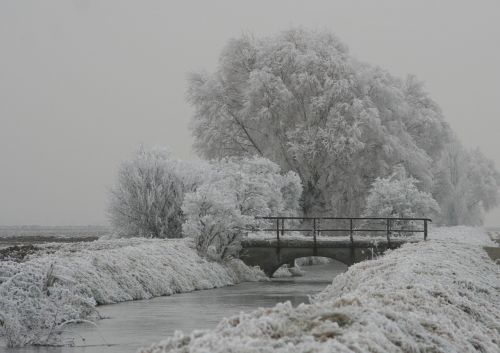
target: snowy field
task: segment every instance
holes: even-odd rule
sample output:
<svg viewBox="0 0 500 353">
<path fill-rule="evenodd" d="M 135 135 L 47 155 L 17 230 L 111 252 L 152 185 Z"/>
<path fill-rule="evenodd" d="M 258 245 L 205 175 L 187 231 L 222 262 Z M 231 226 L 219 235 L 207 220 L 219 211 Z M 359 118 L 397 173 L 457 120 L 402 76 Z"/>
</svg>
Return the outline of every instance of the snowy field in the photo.
<svg viewBox="0 0 500 353">
<path fill-rule="evenodd" d="M 98 237 L 111 232 L 107 226 L 0 226 L 0 242 L 2 239 L 26 237 L 31 238 L 37 237 L 44 238 L 67 238 L 94 237 Z"/>
<path fill-rule="evenodd" d="M 25 251 L 21 250 L 0 261 L 0 341 L 11 346 L 19 346 L 31 344 L 60 344 L 59 335 L 65 328 L 66 323 L 97 319 L 99 315 L 95 308 L 99 304 L 105 304 L 138 299 L 144 299 L 171 294 L 231 285 L 242 281 L 263 279 L 263 272 L 249 268 L 238 260 L 222 264 L 207 261 L 198 256 L 189 240 L 158 240 L 137 238 L 130 239 L 58 244 L 54 243 L 31 246 Z"/>
<path fill-rule="evenodd" d="M 110 235 L 110 228 L 103 226 L 0 226 L 0 249 L 15 245 L 38 244 L 48 242 L 65 242 L 88 241 L 93 241 L 103 236 Z"/>
<path fill-rule="evenodd" d="M 483 230 L 463 227 L 433 229 L 427 242 L 408 244 L 378 259 L 355 264 L 345 273 L 335 278 L 334 282 L 312 300 L 312 304 L 304 304 L 294 308 L 287 302 L 270 309 L 262 309 L 224 319 L 214 330 L 204 330 L 187 333 L 178 332 L 171 338 L 143 349 L 141 353 L 185 352 L 376 352 L 500 352 L 500 267 L 492 262 L 481 246 L 494 244 Z"/>
</svg>

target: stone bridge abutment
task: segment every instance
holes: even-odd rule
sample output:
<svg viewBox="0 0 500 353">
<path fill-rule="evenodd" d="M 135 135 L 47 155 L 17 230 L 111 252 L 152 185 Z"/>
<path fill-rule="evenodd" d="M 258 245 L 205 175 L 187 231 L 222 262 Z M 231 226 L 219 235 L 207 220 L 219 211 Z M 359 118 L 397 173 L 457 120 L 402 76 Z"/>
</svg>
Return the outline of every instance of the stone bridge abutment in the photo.
<svg viewBox="0 0 500 353">
<path fill-rule="evenodd" d="M 389 248 L 394 249 L 409 241 L 398 241 L 394 240 L 390 242 L 357 241 L 353 244 L 348 240 L 343 241 L 335 240 L 322 240 L 318 239 L 315 247 L 313 241 L 289 239 L 281 239 L 279 245 L 276 240 L 247 238 L 242 241 L 242 249 L 240 253 L 240 259 L 250 266 L 259 266 L 270 278 L 278 268 L 285 264 L 289 264 L 296 259 L 303 257 L 318 256 L 330 258 L 343 263 L 348 266 L 358 262 L 371 259 L 382 254 Z"/>
<path fill-rule="evenodd" d="M 409 237 L 408 234 L 423 233 L 423 240 L 427 240 L 428 223 L 433 221 L 427 218 L 394 218 L 372 217 L 256 217 L 264 224 L 275 228 L 265 228 L 259 230 L 275 233 L 276 238 L 268 238 L 244 237 L 240 257 L 247 265 L 260 267 L 268 276 L 272 276 L 277 269 L 283 265 L 292 263 L 296 258 L 315 256 L 327 257 L 341 262 L 349 266 L 355 263 L 381 255 L 385 250 L 397 248 L 405 243 L 417 241 L 415 237 Z M 309 234 L 309 236 L 288 236 L 291 232 Z M 359 234 L 369 234 L 369 236 L 359 236 Z M 374 236 L 382 233 L 386 236 Z M 423 227 L 417 227 L 419 222 Z"/>
</svg>

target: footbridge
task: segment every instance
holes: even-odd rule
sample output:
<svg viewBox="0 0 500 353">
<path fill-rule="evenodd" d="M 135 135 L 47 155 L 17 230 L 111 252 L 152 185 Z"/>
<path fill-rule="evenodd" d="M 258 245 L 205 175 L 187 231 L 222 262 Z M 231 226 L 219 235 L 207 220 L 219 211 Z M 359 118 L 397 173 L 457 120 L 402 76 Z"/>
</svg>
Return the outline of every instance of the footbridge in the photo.
<svg viewBox="0 0 500 353">
<path fill-rule="evenodd" d="M 366 218 L 356 217 L 349 218 L 343 217 L 260 217 L 259 219 L 264 227 L 252 229 L 242 241 L 242 249 L 239 256 L 247 265 L 260 267 L 270 278 L 278 268 L 285 264 L 292 266 L 296 258 L 315 256 L 327 257 L 341 262 L 349 266 L 357 262 L 373 258 L 384 253 L 388 249 L 398 248 L 405 243 L 426 240 L 428 233 L 428 223 L 433 221 L 427 218 L 390 218 L 370 217 Z"/>
</svg>

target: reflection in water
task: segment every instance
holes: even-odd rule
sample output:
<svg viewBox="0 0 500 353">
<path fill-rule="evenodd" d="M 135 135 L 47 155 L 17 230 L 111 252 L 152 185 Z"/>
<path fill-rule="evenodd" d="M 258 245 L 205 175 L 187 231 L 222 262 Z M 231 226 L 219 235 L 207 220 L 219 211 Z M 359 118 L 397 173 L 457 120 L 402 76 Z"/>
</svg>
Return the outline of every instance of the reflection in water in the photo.
<svg viewBox="0 0 500 353">
<path fill-rule="evenodd" d="M 146 346 L 173 334 L 175 330 L 191 331 L 195 329 L 212 329 L 222 318 L 236 314 L 242 311 L 250 311 L 260 307 L 270 307 L 279 302 L 290 301 L 294 306 L 308 301 L 308 296 L 319 292 L 331 282 L 333 277 L 346 270 L 346 266 L 338 262 L 332 264 L 303 267 L 306 273 L 303 277 L 275 279 L 269 282 L 245 283 L 230 287 L 180 294 L 165 297 L 100 306 L 98 311 L 107 318 L 98 322 L 99 330 L 89 325 L 81 324 L 72 326 L 70 336 L 76 336 L 75 347 L 29 347 L 5 350 L 10 353 L 116 353 L 135 352 L 139 347 Z M 110 345 L 106 346 L 101 335 Z"/>
</svg>

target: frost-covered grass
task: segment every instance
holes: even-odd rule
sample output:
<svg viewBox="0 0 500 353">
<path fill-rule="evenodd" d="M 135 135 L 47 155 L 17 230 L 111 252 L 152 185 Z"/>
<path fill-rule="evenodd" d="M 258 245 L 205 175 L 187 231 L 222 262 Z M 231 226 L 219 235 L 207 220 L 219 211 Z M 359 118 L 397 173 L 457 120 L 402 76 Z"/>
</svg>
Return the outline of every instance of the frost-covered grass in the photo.
<svg viewBox="0 0 500 353">
<path fill-rule="evenodd" d="M 385 352 L 500 352 L 500 267 L 492 262 L 481 247 L 492 243 L 483 230 L 463 227 L 450 228 L 434 229 L 427 242 L 407 244 L 378 259 L 363 262 L 352 266 L 347 272 L 336 277 L 333 283 L 313 299 L 311 304 L 302 304 L 295 308 L 288 303 L 279 304 L 272 309 L 265 308 L 224 319 L 214 330 L 196 331 L 190 334 L 178 332 L 172 337 L 143 350 L 142 353 L 180 352 Z"/>
<path fill-rule="evenodd" d="M 225 286 L 248 280 L 256 280 L 264 276 L 260 271 L 249 268 L 238 260 L 222 263 L 211 262 L 199 257 L 192 243 L 187 240 L 166 240 L 140 239 L 128 239 L 65 244 L 49 244 L 40 246 L 37 251 L 28 253 L 25 258 L 14 261 L 0 261 L 0 334 L 9 346 L 19 346 L 31 344 L 53 344 L 58 343 L 59 334 L 64 328 L 65 323 L 99 317 L 94 307 L 99 304 L 106 304 L 138 299 L 144 299 L 177 293 Z"/>
</svg>

